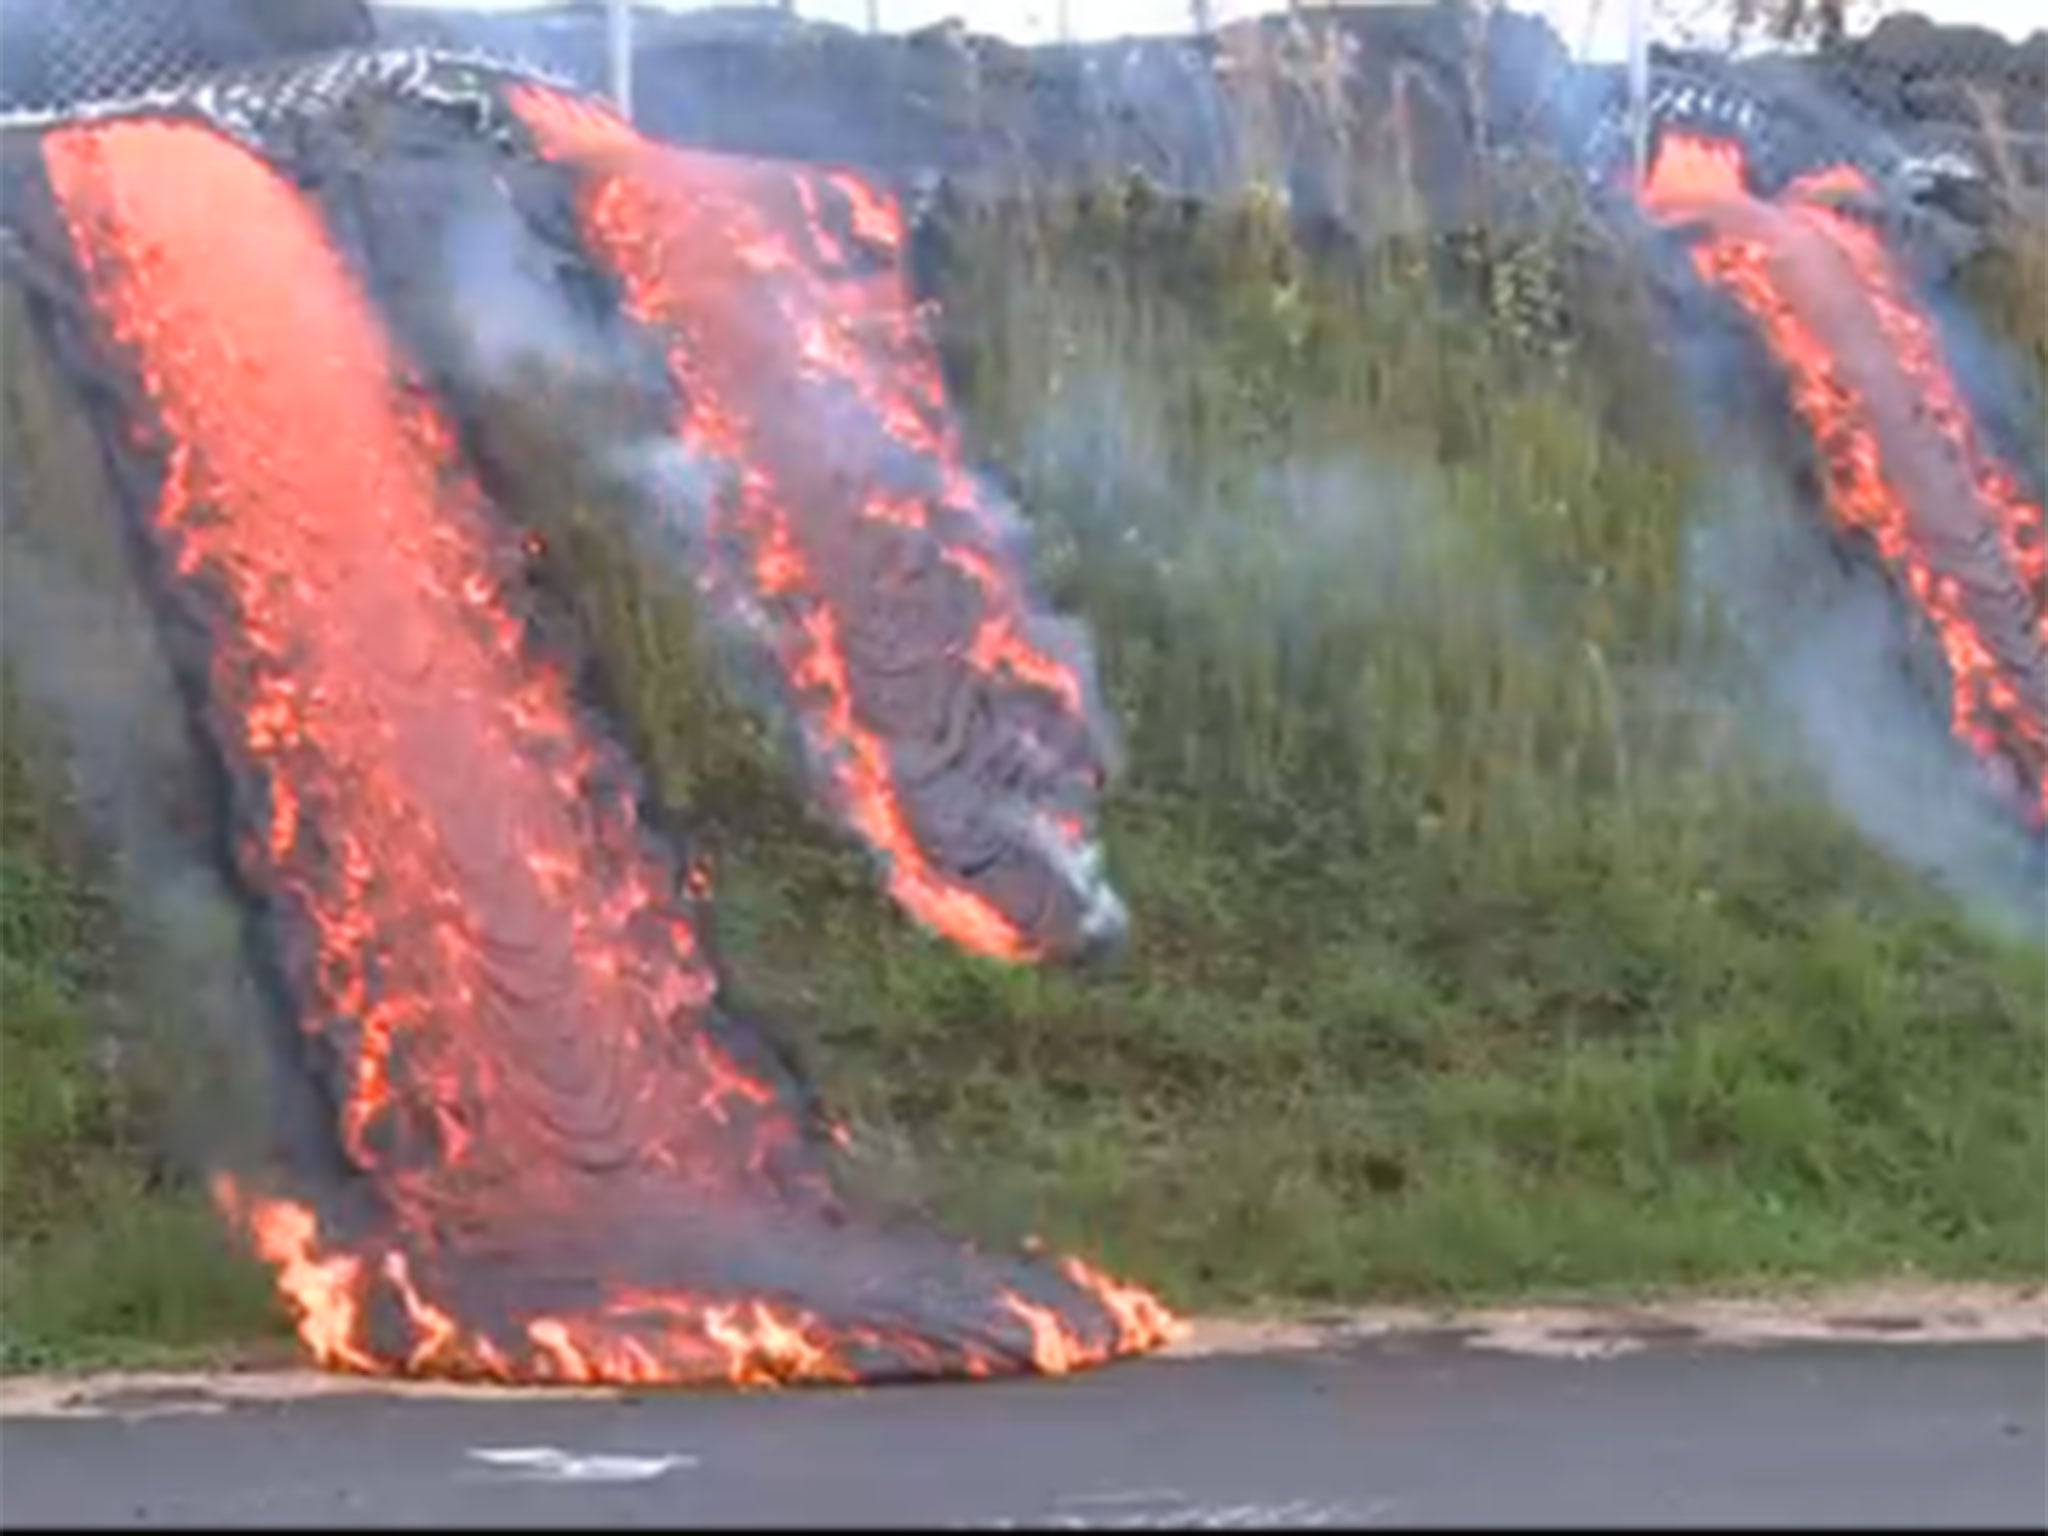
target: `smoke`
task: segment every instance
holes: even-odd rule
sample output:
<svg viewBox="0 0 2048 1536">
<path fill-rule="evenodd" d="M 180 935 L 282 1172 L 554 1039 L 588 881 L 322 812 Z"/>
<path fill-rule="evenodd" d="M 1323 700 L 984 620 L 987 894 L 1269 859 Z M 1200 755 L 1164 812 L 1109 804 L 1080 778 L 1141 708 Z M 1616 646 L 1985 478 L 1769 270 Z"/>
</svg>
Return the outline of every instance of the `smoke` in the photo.
<svg viewBox="0 0 2048 1536">
<path fill-rule="evenodd" d="M 163 1092 L 170 1119 L 166 1140 L 195 1166 L 246 1162 L 257 1149 L 241 1139 L 263 1122 L 264 1082 L 249 1069 L 261 1059 L 249 1047 L 270 1034 L 261 998 L 242 958 L 242 913 L 191 821 L 197 776 L 176 708 L 171 679 L 151 649 L 146 620 L 97 583 L 90 586 L 18 532 L 10 515 L 0 598 L 5 608 L 4 655 L 39 737 L 49 732 L 66 769 L 66 787 L 95 843 L 104 848 L 123 929 L 121 951 L 136 978 L 118 1017 L 107 1020 L 116 1052 L 137 1054 L 136 1078 Z"/>
<path fill-rule="evenodd" d="M 849 175 L 640 153 L 561 175 L 559 187 L 604 175 L 615 196 L 605 224 L 536 192 L 441 212 L 428 282 L 409 279 L 401 328 L 431 341 L 470 417 L 523 415 L 570 492 L 610 524 L 645 568 L 687 591 L 732 691 L 792 733 L 834 816 L 869 848 L 899 905 L 954 940 L 994 954 L 1086 953 L 1115 942 L 1127 921 L 1087 829 L 1110 749 L 1085 631 L 1045 610 L 1030 594 L 1020 518 L 958 455 L 935 359 L 920 337 L 906 282 L 902 217 L 885 194 Z M 559 107 L 529 93 L 524 111 L 547 138 Z M 549 243 L 569 218 L 583 222 L 581 250 Z M 606 282 L 633 290 L 622 321 L 614 294 L 591 304 Z M 525 498 L 499 474 L 496 489 L 515 506 Z"/>
<path fill-rule="evenodd" d="M 574 301 L 571 290 L 581 256 L 546 244 L 515 202 L 470 185 L 431 246 L 421 312 L 441 333 L 437 354 L 463 396 L 491 408 L 517 404 L 523 394 L 545 405 L 546 417 L 530 424 L 547 436 L 549 456 L 598 493 L 643 562 L 666 573 L 700 570 L 711 560 L 707 518 L 714 500 L 731 482 L 731 468 L 683 446 L 665 421 L 664 383 L 658 349 L 620 324 L 608 307 Z"/>
<path fill-rule="evenodd" d="M 1143 360 L 1118 360 L 1084 342 L 1025 428 L 1019 471 L 1056 513 L 1039 531 L 1040 542 L 1067 566 L 1085 568 L 1098 589 L 1123 581 L 1160 596 L 1187 620 L 1187 641 L 1251 621 L 1270 642 L 1285 688 L 1313 688 L 1328 651 L 1398 626 L 1428 633 L 1454 608 L 1533 646 L 1542 625 L 1520 575 L 1476 523 L 1446 508 L 1444 480 L 1380 456 L 1368 445 L 1275 444 L 1232 463 L 1226 482 L 1190 476 L 1153 372 Z"/>
<path fill-rule="evenodd" d="M 1910 254 L 1834 204 L 1838 198 L 1875 199 L 1875 185 L 1850 164 L 1810 167 L 1773 197 L 1761 196 L 1743 139 L 1684 131 L 1666 137 L 1642 199 L 1646 213 L 1666 226 L 1683 226 L 1696 279 L 1728 302 L 1698 308 L 1679 334 L 1713 463 L 1787 465 L 1783 481 L 1753 470 L 1721 487 L 1750 512 L 1713 519 L 1699 538 L 1693 579 L 1731 615 L 1758 659 L 1772 706 L 1791 726 L 1796 753 L 1847 817 L 1901 862 L 1926 872 L 1977 906 L 2015 919 L 2038 904 L 2041 845 L 2020 829 L 2043 794 L 2039 564 L 2029 576 L 2028 538 L 2038 541 L 2039 510 L 1991 453 L 1934 321 L 1921 307 L 1906 268 Z M 1790 465 L 1811 463 L 1813 480 L 1793 506 Z M 1755 523 L 1757 505 L 1781 521 L 1775 533 Z"/>
<path fill-rule="evenodd" d="M 123 1070 L 150 1090 L 166 1120 L 158 1128 L 170 1153 L 190 1169 L 248 1165 L 275 1155 L 301 1167 L 321 1162 L 330 1144 L 301 1134 L 324 1121 L 273 1004 L 251 966 L 250 915 L 230 886 L 216 829 L 221 790 L 195 742 L 157 623 L 135 578 L 116 506 L 74 396 L 60 384 L 13 294 L 8 294 L 8 466 L 0 503 L 0 648 L 43 759 L 63 776 L 44 790 L 64 796 L 102 857 L 122 926 L 116 943 L 125 982 L 103 1022 Z"/>
<path fill-rule="evenodd" d="M 471 385 L 498 392 L 513 389 L 530 369 L 544 369 L 550 379 L 595 386 L 624 371 L 615 340 L 604 335 L 597 315 L 573 310 L 561 281 L 560 256 L 545 249 L 510 201 L 465 179 L 463 197 L 443 221 L 433 256 L 431 307 L 444 319 L 450 344 L 448 356 L 456 371 Z"/>
<path fill-rule="evenodd" d="M 1283 602 L 1340 575 L 1346 586 L 1370 596 L 1386 596 L 1415 564 L 1431 535 L 1430 499 L 1414 482 L 1357 447 L 1319 456 L 1286 453 L 1247 459 L 1243 482 L 1216 496 L 1190 497 L 1190 486 L 1172 470 L 1171 434 L 1160 393 L 1149 386 L 1142 367 L 1091 356 L 1061 374 L 1052 393 L 1024 428 L 1022 474 L 1035 485 L 1052 486 L 1065 535 L 1083 542 L 1091 559 L 1121 550 L 1169 569 L 1198 545 L 1210 546 L 1228 564 L 1285 555 L 1289 582 Z M 1368 556 L 1357 566 L 1331 563 L 1354 552 Z M 1257 518 L 1243 515 L 1251 505 L 1261 509 Z"/>
<path fill-rule="evenodd" d="M 2022 352 L 2010 340 L 1994 336 L 1986 318 L 1975 313 L 1952 282 L 1937 287 L 1924 282 L 1917 285 L 1957 383 L 1989 449 L 2016 471 L 2023 490 L 2037 500 L 2048 490 L 2048 400 L 2043 397 L 2044 378 L 2024 362 Z M 2038 224 L 2027 238 L 2041 239 Z"/>
<path fill-rule="evenodd" d="M 610 306 L 579 302 L 575 284 L 588 275 L 580 255 L 547 242 L 517 203 L 470 184 L 437 229 L 408 306 L 413 334 L 429 334 L 450 391 L 474 419 L 516 423 L 518 462 L 492 463 L 494 443 L 484 445 L 485 478 L 510 483 L 531 463 L 546 463 L 569 499 L 598 515 L 656 587 L 701 593 L 717 555 L 711 540 L 711 509 L 733 486 L 735 467 L 686 447 L 671 430 L 660 349 L 619 322 Z M 700 639 L 714 656 L 722 687 L 756 714 L 794 731 L 760 651 L 769 620 L 745 604 L 743 590 L 724 601 L 694 601 L 690 609 Z M 553 520 L 521 484 L 496 485 L 502 503 Z"/>
<path fill-rule="evenodd" d="M 1768 759 L 1804 771 L 1860 833 L 1898 862 L 1935 880 L 1991 923 L 2038 933 L 2045 914 L 2041 845 L 2017 833 L 2011 814 L 1982 786 L 1980 764 L 1948 732 L 1937 704 L 1943 681 L 1919 676 L 1898 598 L 1874 571 L 1846 563 L 1812 513 L 1793 502 L 1784 483 L 1764 469 L 1728 469 L 1720 475 L 1718 513 L 1700 518 L 1688 565 L 1693 597 L 1714 607 L 1732 629 L 1755 687 L 1747 719 L 1751 745 Z M 1760 456 L 1732 451 L 1719 456 L 1725 466 L 1755 461 Z"/>
</svg>

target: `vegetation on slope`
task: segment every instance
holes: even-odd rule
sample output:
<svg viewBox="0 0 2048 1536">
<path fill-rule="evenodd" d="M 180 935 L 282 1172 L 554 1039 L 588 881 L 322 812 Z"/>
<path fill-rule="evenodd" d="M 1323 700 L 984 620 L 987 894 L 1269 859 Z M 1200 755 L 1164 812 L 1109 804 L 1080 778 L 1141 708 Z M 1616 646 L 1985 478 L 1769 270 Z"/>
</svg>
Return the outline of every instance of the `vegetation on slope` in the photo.
<svg viewBox="0 0 2048 1536">
<path fill-rule="evenodd" d="M 1795 759 L 1767 748 L 1778 723 L 1686 557 L 1720 490 L 1613 252 L 1568 216 L 1519 237 L 1308 259 L 1270 207 L 1200 216 L 1136 190 L 1105 201 L 962 217 L 942 278 L 952 367 L 983 461 L 1020 493 L 1048 593 L 1092 625 L 1129 759 L 1107 814 L 1112 863 L 1137 917 L 1132 951 L 1098 973 L 1010 972 L 949 951 L 883 912 L 861 863 L 816 829 L 692 629 L 681 591 L 623 553 L 603 516 L 557 517 L 557 586 L 571 594 L 661 786 L 720 847 L 726 948 L 736 977 L 852 1113 L 877 1184 L 971 1226 L 1078 1244 L 1159 1282 L 1184 1304 L 1855 1274 L 1905 1267 L 1966 1274 L 2038 1269 L 2045 1235 L 2033 1174 L 2043 1154 L 2044 986 L 2039 946 L 1985 929 L 1954 899 L 1886 863 L 1834 814 Z M 576 487 L 558 482 L 526 509 L 579 506 Z M 504 478 L 531 486 L 546 453 Z"/>
<path fill-rule="evenodd" d="M 1130 951 L 1089 973 L 1013 971 L 949 951 L 890 912 L 864 866 L 804 809 L 799 773 L 719 669 L 681 581 L 632 555 L 595 479 L 580 472 L 538 381 L 520 383 L 480 427 L 512 511 L 549 533 L 549 585 L 577 616 L 660 797 L 712 844 L 720 864 L 722 945 L 744 1000 L 774 1019 L 856 1128 L 858 1174 L 880 1194 L 996 1237 L 1034 1231 L 1152 1281 L 1183 1307 L 1860 1275 L 2039 1273 L 2048 1231 L 2037 1182 L 2047 1147 L 2048 996 L 2041 949 L 1882 858 L 1840 820 L 1778 735 L 1749 650 L 1698 583 L 1689 551 L 1725 514 L 1726 484 L 1700 450 L 1628 265 L 1569 210 L 1498 236 L 1308 254 L 1271 206 L 1198 214 L 1136 188 L 1086 201 L 955 213 L 937 267 L 949 364 L 979 458 L 1027 507 L 1044 588 L 1091 627 L 1128 756 L 1106 811 L 1112 867 L 1136 917 Z M 197 1219 L 189 1197 L 153 1184 L 141 1104 L 93 1065 L 90 885 L 81 862 L 9 821 L 6 898 L 6 1337 L 43 1352 L 126 1329 L 136 1338 L 249 1327 L 244 1271 L 139 1257 L 215 1251 L 147 1234 Z"/>
<path fill-rule="evenodd" d="M 1766 755 L 1767 712 L 1688 576 L 1689 538 L 1720 508 L 1629 294 L 1586 231 L 1567 225 L 1432 265 L 1396 245 L 1365 262 L 1306 263 L 1262 212 L 1198 227 L 1142 199 L 969 236 L 948 306 L 970 417 L 1033 513 L 1048 586 L 1094 625 L 1130 762 L 1110 811 L 1111 854 L 1140 926 L 1123 970 L 1096 978 L 991 972 L 774 876 L 772 856 L 733 861 L 759 894 L 733 910 L 735 956 L 774 1012 L 808 1021 L 838 1097 L 909 1147 L 944 1203 L 1096 1247 L 1192 1303 L 1845 1274 L 1910 1264 L 1955 1273 L 2040 1267 L 2045 992 L 2039 946 L 1982 935 L 1952 902 L 1883 863 L 1826 807 L 1795 765 Z"/>
<path fill-rule="evenodd" d="M 104 874 L 49 790 L 54 774 L 29 775 L 12 690 L 7 692 L 0 749 L 0 1369 L 34 1369 L 50 1365 L 179 1358 L 219 1341 L 276 1331 L 268 1277 L 227 1246 L 217 1219 L 186 1169 L 163 1156 L 165 1077 L 117 1023 L 121 1011 L 146 1005 L 125 979 Z"/>
</svg>

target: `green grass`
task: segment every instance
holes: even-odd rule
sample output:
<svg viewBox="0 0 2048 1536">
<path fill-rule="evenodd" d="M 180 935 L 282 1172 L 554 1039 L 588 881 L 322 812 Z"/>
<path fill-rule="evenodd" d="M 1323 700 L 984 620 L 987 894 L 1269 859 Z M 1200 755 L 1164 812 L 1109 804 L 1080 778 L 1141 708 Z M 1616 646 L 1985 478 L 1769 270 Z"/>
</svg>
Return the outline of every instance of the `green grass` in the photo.
<svg viewBox="0 0 2048 1536">
<path fill-rule="evenodd" d="M 229 1245 L 217 1218 L 190 1180 L 161 1166 L 130 1087 L 96 1047 L 106 1037 L 92 1028 L 92 1010 L 52 966 L 13 949 L 21 903 L 32 898 L 11 851 L 3 868 L 9 951 L 0 963 L 0 1021 L 4 1021 L 4 1069 L 0 1069 L 0 1194 L 0 1370 L 100 1363 L 140 1364 L 202 1350 L 222 1340 L 275 1336 L 279 1325 L 268 1278 Z"/>
<path fill-rule="evenodd" d="M 89 852 L 68 828 L 52 778 L 32 779 L 17 730 L 0 731 L 0 1084 L 0 1370 L 108 1363 L 141 1364 L 188 1358 L 226 1340 L 273 1335 L 278 1325 L 268 1278 L 227 1244 L 216 1217 L 187 1176 L 160 1154 L 162 1076 L 110 1023 L 112 1000 L 125 989 L 111 911 Z M 17 720 L 10 691 L 5 725 Z"/>
<path fill-rule="evenodd" d="M 225 1339 L 273 1338 L 280 1325 L 267 1278 L 230 1245 L 176 1147 L 191 1147 L 194 1128 L 240 1118 L 224 1108 L 260 1051 L 227 1021 L 202 1018 L 219 996 L 195 945 L 221 942 L 190 902 L 175 914 L 180 936 L 132 931 L 112 894 L 119 859 L 148 859 L 147 850 L 108 848 L 80 813 L 78 765 L 58 723 L 33 714 L 11 631 L 7 667 L 0 669 L 0 1369 L 175 1358 Z M 7 624 L 23 622 L 13 602 L 29 569 L 74 580 L 106 601 L 94 616 L 100 642 L 134 624 L 138 651 L 145 655 L 149 631 L 123 602 L 120 532 L 76 393 L 36 345 L 18 289 L 0 286 L 0 437 L 6 445 Z M 119 716 L 129 774 L 171 781 L 149 729 L 150 703 L 179 735 L 175 705 L 165 709 L 158 682 L 125 674 L 120 644 L 91 643 L 52 652 L 101 724 Z"/>
<path fill-rule="evenodd" d="M 1087 208 L 1027 208 L 958 229 L 946 276 L 949 351 L 981 457 L 1023 493 L 1046 587 L 1093 626 L 1130 764 L 1107 809 L 1112 866 L 1137 916 L 1133 950 L 1107 973 L 1011 972 L 950 951 L 885 912 L 861 863 L 803 820 L 762 737 L 744 738 L 677 593 L 625 558 L 568 488 L 526 506 L 564 535 L 556 583 L 574 596 L 664 792 L 694 805 L 724 856 L 722 940 L 739 987 L 780 1023 L 860 1130 L 874 1187 L 988 1234 L 1041 1233 L 1148 1277 L 1185 1305 L 1815 1280 L 1884 1274 L 2039 1275 L 2048 1256 L 2048 998 L 2041 945 L 1981 926 L 1958 902 L 1874 854 L 1781 753 L 1747 658 L 1686 578 L 1685 551 L 1716 491 L 1615 254 L 1564 220 L 1518 243 L 1309 263 L 1263 207 L 1195 221 L 1137 191 Z"/>
<path fill-rule="evenodd" d="M 942 263 L 947 353 L 977 458 L 1021 493 L 1045 590 L 1092 626 L 1128 763 L 1106 806 L 1112 869 L 1136 916 L 1130 952 L 1092 972 L 1011 971 L 948 950 L 891 912 L 862 861 L 810 815 L 775 737 L 737 697 L 693 623 L 686 586 L 630 554 L 573 445 L 602 436 L 525 384 L 485 425 L 509 509 L 551 533 L 549 581 L 592 639 L 600 679 L 663 799 L 681 808 L 720 862 L 721 940 L 736 989 L 769 1017 L 857 1129 L 855 1177 L 875 1194 L 997 1239 L 1033 1231 L 1149 1280 L 1184 1307 L 1721 1285 L 1886 1275 L 2039 1276 L 2048 1265 L 2048 982 L 2039 940 L 2011 937 L 1869 848 L 1782 752 L 1749 656 L 1689 579 L 1686 549 L 1717 501 L 1626 261 L 1557 204 L 1519 234 L 1309 260 L 1268 205 L 1194 217 L 1142 190 L 961 217 Z M 121 981 L 77 966 L 75 861 L 8 840 L 5 1359 L 78 1358 L 124 1340 L 195 1341 L 273 1327 L 259 1288 L 148 1149 L 149 1105 L 93 1067 L 93 996 Z"/>
<path fill-rule="evenodd" d="M 1113 852 L 1143 926 L 1121 977 L 1009 973 L 831 911 L 835 896 L 736 870 L 727 890 L 728 946 L 769 1005 L 803 1023 L 861 1130 L 910 1153 L 916 1191 L 959 1221 L 1080 1244 L 1159 1282 L 1189 1305 L 1849 1277 L 1911 1267 L 1948 1275 L 2038 1274 L 2044 1247 L 2039 953 L 1982 940 L 1866 869 L 1876 900 L 1844 894 L 1832 870 L 1859 860 L 1845 842 L 1782 825 L 1813 862 L 1802 880 L 1768 868 L 1783 842 L 1736 851 L 1672 889 L 1646 863 L 1603 856 L 1509 895 L 1452 894 L 1408 907 L 1369 865 L 1317 869 L 1298 852 L 1198 847 L 1167 807 L 1120 814 Z"/>
</svg>

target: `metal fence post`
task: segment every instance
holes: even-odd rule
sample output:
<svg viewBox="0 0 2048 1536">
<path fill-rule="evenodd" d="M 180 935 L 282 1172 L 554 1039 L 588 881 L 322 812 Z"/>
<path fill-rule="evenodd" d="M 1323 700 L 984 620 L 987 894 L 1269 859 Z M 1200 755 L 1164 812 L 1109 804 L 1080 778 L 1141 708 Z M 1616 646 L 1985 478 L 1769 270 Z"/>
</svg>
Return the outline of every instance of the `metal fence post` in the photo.
<svg viewBox="0 0 2048 1536">
<path fill-rule="evenodd" d="M 621 115 L 631 122 L 633 115 L 632 86 L 632 67 L 633 63 L 632 32 L 633 21 L 631 0 L 607 0 L 607 26 L 610 93 Z"/>
<path fill-rule="evenodd" d="M 1627 63 L 1628 119 L 1634 175 L 1637 187 L 1643 186 L 1647 176 L 1649 105 L 1649 73 L 1648 0 L 1628 0 Z"/>
</svg>

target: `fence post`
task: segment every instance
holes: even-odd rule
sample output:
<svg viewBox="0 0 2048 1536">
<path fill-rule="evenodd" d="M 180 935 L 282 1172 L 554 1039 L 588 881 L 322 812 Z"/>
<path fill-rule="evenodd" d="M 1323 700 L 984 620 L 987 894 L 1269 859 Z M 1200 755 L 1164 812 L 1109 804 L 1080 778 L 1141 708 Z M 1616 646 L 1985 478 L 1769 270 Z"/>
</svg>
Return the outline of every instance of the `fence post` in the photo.
<svg viewBox="0 0 2048 1536">
<path fill-rule="evenodd" d="M 1647 179 L 1649 111 L 1649 73 L 1648 0 L 1628 0 L 1627 59 L 1628 118 L 1635 184 L 1640 188 Z"/>
<path fill-rule="evenodd" d="M 632 67 L 633 61 L 631 0 L 607 0 L 607 28 L 610 93 L 620 114 L 630 122 L 633 116 L 632 85 Z"/>
</svg>

